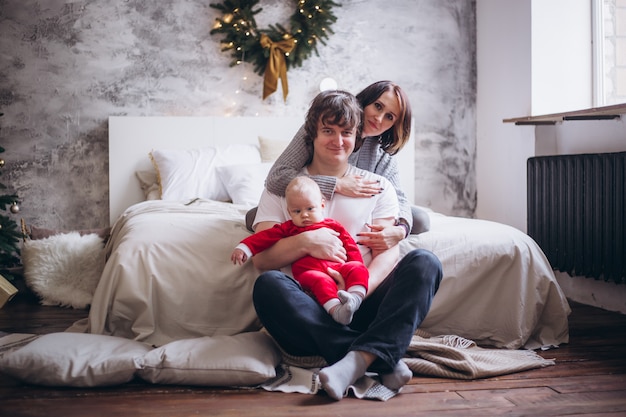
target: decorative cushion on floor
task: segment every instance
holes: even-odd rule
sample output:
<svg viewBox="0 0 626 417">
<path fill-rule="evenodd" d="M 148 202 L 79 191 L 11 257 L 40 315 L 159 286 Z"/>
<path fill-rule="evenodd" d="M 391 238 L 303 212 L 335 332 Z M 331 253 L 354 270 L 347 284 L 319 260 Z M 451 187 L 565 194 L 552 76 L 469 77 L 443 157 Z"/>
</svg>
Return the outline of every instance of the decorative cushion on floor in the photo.
<svg viewBox="0 0 626 417">
<path fill-rule="evenodd" d="M 16 350 L 6 354 L 0 358 L 0 371 L 24 382 L 37 385 L 56 386 L 88 387 L 118 385 L 129 381 L 134 377 L 135 369 L 134 358 L 143 356 L 153 348 L 147 345 L 136 341 L 111 336 L 77 333 L 60 332 L 44 335 Z"/>
<path fill-rule="evenodd" d="M 82 235 L 76 231 L 67 233 L 57 234 L 43 239 L 35 240 L 29 239 L 25 241 L 21 250 L 25 281 L 28 287 L 41 298 L 41 303 L 45 305 L 58 305 L 76 308 L 86 308 L 91 302 L 105 263 L 104 242 L 100 235 L 93 233 Z"/>
<path fill-rule="evenodd" d="M 211 336 L 174 341 L 153 350 L 144 356 L 136 359 L 137 375 L 148 382 L 163 384 L 176 384 L 206 386 L 247 386 L 256 385 L 276 376 L 275 369 L 281 359 L 279 351 L 269 335 L 261 331 L 237 334 L 233 336 Z"/>
<path fill-rule="evenodd" d="M 79 233 L 81 236 L 91 234 L 96 234 L 102 238 L 106 242 L 110 236 L 111 227 L 95 228 L 91 229 L 69 230 L 52 229 L 40 227 L 33 225 L 29 227 L 25 226 L 24 232 L 31 240 L 35 240 L 44 239 L 56 235 L 60 234 L 64 234 L 75 231 Z"/>
</svg>

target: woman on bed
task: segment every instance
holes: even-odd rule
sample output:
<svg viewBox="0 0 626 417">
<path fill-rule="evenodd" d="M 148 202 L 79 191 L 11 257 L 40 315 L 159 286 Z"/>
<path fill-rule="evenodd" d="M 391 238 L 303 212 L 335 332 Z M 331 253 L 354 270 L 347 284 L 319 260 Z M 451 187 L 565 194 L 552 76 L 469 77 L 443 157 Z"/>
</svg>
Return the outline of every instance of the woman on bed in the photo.
<svg viewBox="0 0 626 417">
<path fill-rule="evenodd" d="M 416 234 L 430 230 L 430 220 L 426 213 L 410 204 L 401 188 L 397 162 L 393 156 L 403 148 L 410 139 L 412 113 L 410 103 L 404 91 L 392 81 L 378 81 L 365 88 L 356 97 L 363 109 L 363 119 L 362 133 L 356 143 L 354 152 L 349 159 L 350 164 L 362 169 L 375 173 L 388 179 L 396 190 L 400 206 L 400 212 L 397 224 L 387 228 L 376 227 L 361 236 L 361 243 L 380 249 L 394 246 L 411 233 Z M 303 126 L 296 134 L 290 143 L 273 165 L 267 177 L 265 185 L 269 191 L 280 196 L 284 196 L 286 185 L 312 158 L 311 150 L 305 143 L 306 132 Z M 313 177 L 320 187 L 327 200 L 331 200 L 336 193 L 351 197 L 367 198 L 380 192 L 380 184 L 374 181 L 367 181 L 359 176 L 346 176 L 342 178 L 318 175 Z"/>
<path fill-rule="evenodd" d="M 441 263 L 432 253 L 421 249 L 413 250 L 398 262 L 399 254 L 398 244 L 384 250 L 361 245 L 361 250 L 370 275 L 367 295 L 349 326 L 339 324 L 289 276 L 277 269 L 287 266 L 304 255 L 343 262 L 346 256 L 340 241 L 330 229 L 323 228 L 280 240 L 270 248 L 252 258 L 254 265 L 265 272 L 256 280 L 253 295 L 254 306 L 263 325 L 286 352 L 296 356 L 321 356 L 331 365 L 319 371 L 322 387 L 332 399 L 341 400 L 348 387 L 368 371 L 378 373 L 384 386 L 397 391 L 410 380 L 412 373 L 402 359 L 415 331 L 427 314 L 442 277 Z M 313 149 L 311 162 L 301 170 L 300 175 L 321 175 L 338 178 L 349 176 L 361 177 L 365 182 L 380 181 L 381 190 L 367 199 L 336 194 L 327 204 L 327 216 L 343 224 L 353 237 L 370 227 L 379 228 L 393 226 L 398 210 L 398 200 L 394 190 L 385 178 L 350 165 L 348 161 L 353 151 L 361 121 L 362 111 L 355 96 L 341 91 L 328 91 L 319 94 L 313 101 L 305 120 L 306 142 Z M 288 219 L 285 198 L 271 193 L 265 189 L 261 198 L 255 222 L 256 232 L 265 230 Z M 343 279 L 336 271 L 328 270 L 341 285 Z"/>
</svg>

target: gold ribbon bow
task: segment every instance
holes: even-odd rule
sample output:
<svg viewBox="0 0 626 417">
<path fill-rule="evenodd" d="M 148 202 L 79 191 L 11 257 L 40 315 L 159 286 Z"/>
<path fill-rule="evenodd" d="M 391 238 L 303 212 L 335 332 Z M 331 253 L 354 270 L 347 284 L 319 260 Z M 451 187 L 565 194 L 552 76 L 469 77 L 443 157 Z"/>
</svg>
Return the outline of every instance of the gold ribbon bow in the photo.
<svg viewBox="0 0 626 417">
<path fill-rule="evenodd" d="M 266 66 L 264 76 L 263 99 L 265 99 L 270 95 L 277 90 L 278 81 L 279 77 L 281 79 L 284 101 L 288 95 L 287 73 L 287 67 L 285 58 L 285 54 L 291 52 L 295 46 L 295 41 L 293 38 L 283 40 L 278 42 L 274 42 L 265 34 L 261 34 L 260 44 L 264 48 L 269 48 L 270 53 Z"/>
</svg>

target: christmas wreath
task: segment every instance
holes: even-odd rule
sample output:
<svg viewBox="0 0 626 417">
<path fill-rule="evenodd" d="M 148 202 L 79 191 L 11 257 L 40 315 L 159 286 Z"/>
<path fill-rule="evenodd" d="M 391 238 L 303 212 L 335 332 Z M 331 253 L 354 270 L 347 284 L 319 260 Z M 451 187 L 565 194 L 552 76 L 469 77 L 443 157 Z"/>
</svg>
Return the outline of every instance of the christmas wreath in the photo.
<svg viewBox="0 0 626 417">
<path fill-rule="evenodd" d="M 221 10 L 222 18 L 217 18 L 210 34 L 225 34 L 221 41 L 221 51 L 230 51 L 232 59 L 230 66 L 239 65 L 242 61 L 254 64 L 254 71 L 264 77 L 263 99 L 276 91 L 278 79 L 281 79 L 284 99 L 286 99 L 288 92 L 286 72 L 288 68 L 300 66 L 314 52 L 319 56 L 317 48 L 318 43 L 325 45 L 324 41 L 333 32 L 330 27 L 336 20 L 331 7 L 340 5 L 330 0 L 294 0 L 297 9 L 290 18 L 291 31 L 279 24 L 271 25 L 266 29 L 258 29 L 254 16 L 262 11 L 262 8 L 255 8 L 260 0 L 226 0 L 220 3 L 210 4 L 210 7 Z"/>
</svg>

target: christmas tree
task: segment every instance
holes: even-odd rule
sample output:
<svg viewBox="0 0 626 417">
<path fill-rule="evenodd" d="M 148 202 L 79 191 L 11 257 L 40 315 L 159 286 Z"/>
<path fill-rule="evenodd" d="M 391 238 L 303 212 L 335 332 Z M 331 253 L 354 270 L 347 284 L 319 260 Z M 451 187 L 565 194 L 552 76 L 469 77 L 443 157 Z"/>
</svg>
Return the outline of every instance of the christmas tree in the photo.
<svg viewBox="0 0 626 417">
<path fill-rule="evenodd" d="M 10 269 L 20 264 L 19 251 L 19 241 L 22 235 L 16 221 L 11 218 L 11 214 L 16 214 L 19 210 L 17 196 L 13 194 L 5 194 L 4 191 L 8 188 L 0 181 L 0 274 L 11 281 L 13 278 Z M 5 163 L 0 155 L 0 176 Z M 0 146 L 0 154 L 6 150 Z M 0 112 L 0 117 L 4 114 Z"/>
</svg>

